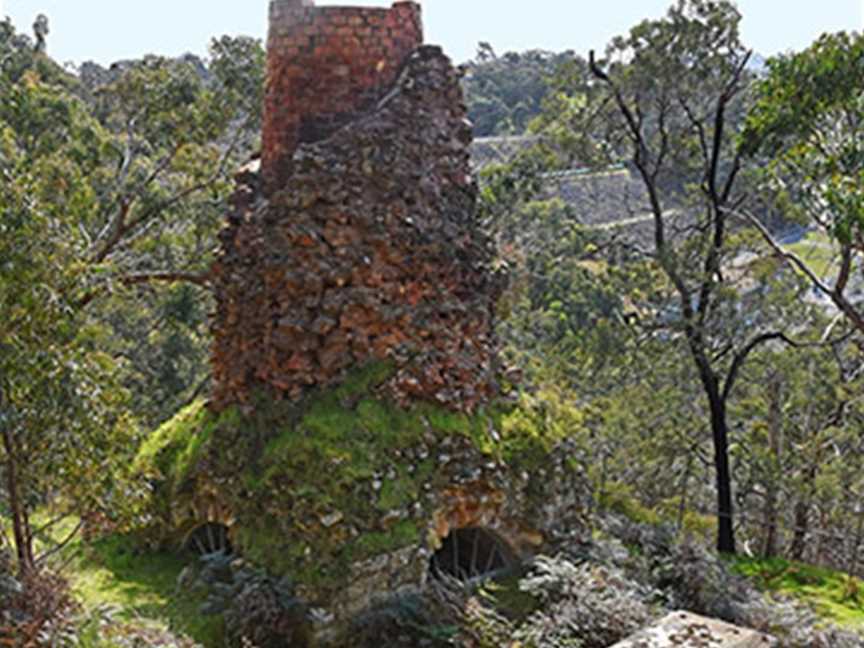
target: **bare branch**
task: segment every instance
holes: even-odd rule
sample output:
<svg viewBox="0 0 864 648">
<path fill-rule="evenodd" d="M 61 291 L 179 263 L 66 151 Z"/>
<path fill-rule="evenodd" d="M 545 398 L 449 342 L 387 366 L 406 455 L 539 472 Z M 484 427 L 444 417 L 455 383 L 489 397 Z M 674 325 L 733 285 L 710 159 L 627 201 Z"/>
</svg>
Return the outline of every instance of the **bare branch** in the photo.
<svg viewBox="0 0 864 648">
<path fill-rule="evenodd" d="M 821 292 L 829 297 L 833 294 L 833 290 L 819 278 L 807 264 L 797 255 L 785 249 L 776 241 L 771 233 L 763 223 L 754 215 L 743 211 L 739 209 L 734 209 L 724 208 L 724 211 L 729 214 L 744 219 L 756 228 L 777 256 L 781 258 L 791 267 L 804 273 L 814 286 Z"/>
<path fill-rule="evenodd" d="M 725 381 L 722 392 L 722 398 L 724 402 L 727 400 L 737 378 L 741 368 L 750 353 L 763 344 L 773 340 L 781 341 L 790 346 L 795 347 L 801 346 L 801 344 L 791 339 L 784 332 L 767 332 L 758 335 L 751 339 L 734 357 Z"/>
<path fill-rule="evenodd" d="M 71 532 L 59 544 L 44 552 L 35 559 L 35 563 L 39 565 L 43 564 L 49 557 L 59 552 L 71 542 L 83 527 L 84 521 L 80 520 Z"/>
</svg>

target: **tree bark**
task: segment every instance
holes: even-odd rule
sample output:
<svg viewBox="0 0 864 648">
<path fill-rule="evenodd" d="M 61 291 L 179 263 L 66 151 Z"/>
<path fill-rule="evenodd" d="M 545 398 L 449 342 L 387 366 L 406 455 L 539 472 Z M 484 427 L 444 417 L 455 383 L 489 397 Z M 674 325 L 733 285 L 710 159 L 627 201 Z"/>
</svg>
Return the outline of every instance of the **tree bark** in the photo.
<svg viewBox="0 0 864 648">
<path fill-rule="evenodd" d="M 808 531 L 808 522 L 810 505 L 809 496 L 800 500 L 795 504 L 794 515 L 794 530 L 793 539 L 790 548 L 790 558 L 796 561 L 801 561 L 804 555 L 806 538 Z"/>
<path fill-rule="evenodd" d="M 762 553 L 765 557 L 773 557 L 777 552 L 777 505 L 779 485 L 776 481 L 776 477 L 779 473 L 782 450 L 782 400 L 781 395 L 782 379 L 779 375 L 775 375 L 769 384 L 769 402 L 768 425 L 769 443 L 775 470 L 774 478 L 767 483 L 763 513 L 763 526 L 765 530 L 765 538 Z"/>
<path fill-rule="evenodd" d="M 862 537 L 864 537 L 864 511 L 858 510 L 856 513 L 857 521 L 855 534 L 850 554 L 850 559 L 847 568 L 847 572 L 854 576 L 858 576 L 859 557 L 859 553 L 862 542 Z"/>
<path fill-rule="evenodd" d="M 681 486 L 681 490 L 676 528 L 678 533 L 680 534 L 682 530 L 687 506 L 687 491 L 690 478 L 693 457 L 691 449 L 687 456 L 684 473 Z"/>
<path fill-rule="evenodd" d="M 711 417 L 712 435 L 714 444 L 718 521 L 717 551 L 721 553 L 736 554 L 734 534 L 731 477 L 728 455 L 728 430 L 725 412 L 725 403 L 718 398 L 711 401 Z"/>
<path fill-rule="evenodd" d="M 716 374 L 712 371 L 709 361 L 693 335 L 690 342 L 691 350 L 699 370 L 700 378 L 708 400 L 714 453 L 718 525 L 717 549 L 719 553 L 736 554 L 734 534 L 731 477 L 728 454 L 728 431 L 725 396 L 727 390 L 721 391 Z"/>
<path fill-rule="evenodd" d="M 16 445 L 8 424 L 3 424 L 2 429 L 2 437 L 4 449 L 6 456 L 5 467 L 7 492 L 12 519 L 13 535 L 19 572 L 23 574 L 31 572 L 34 568 L 28 530 L 27 516 L 22 503 L 18 473 Z M 0 387 L 0 409 L 3 405 L 3 391 Z"/>
<path fill-rule="evenodd" d="M 815 493 L 815 488 L 814 483 L 818 467 L 818 463 L 811 463 L 808 467 L 804 477 L 804 482 L 802 486 L 807 488 L 806 493 L 796 504 L 794 514 L 794 530 L 793 539 L 790 549 L 790 557 L 794 560 L 799 561 L 803 560 L 806 548 L 805 545 L 806 537 L 809 531 L 809 515 L 812 503 Z"/>
</svg>

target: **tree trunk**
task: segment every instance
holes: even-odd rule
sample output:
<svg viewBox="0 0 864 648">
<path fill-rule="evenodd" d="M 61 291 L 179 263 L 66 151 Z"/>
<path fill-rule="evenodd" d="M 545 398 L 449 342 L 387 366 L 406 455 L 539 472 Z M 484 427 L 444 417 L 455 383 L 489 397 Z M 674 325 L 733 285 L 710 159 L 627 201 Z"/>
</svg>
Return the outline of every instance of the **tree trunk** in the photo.
<svg viewBox="0 0 864 648">
<path fill-rule="evenodd" d="M 808 530 L 808 522 L 810 505 L 809 500 L 809 496 L 800 500 L 795 504 L 793 526 L 794 530 L 793 539 L 790 548 L 790 558 L 796 561 L 802 561 L 804 553 L 806 537 Z"/>
<path fill-rule="evenodd" d="M 782 450 L 782 399 L 781 395 L 782 381 L 779 375 L 775 375 L 769 385 L 769 402 L 768 427 L 769 441 L 774 468 L 772 477 L 766 485 L 766 493 L 763 510 L 763 527 L 765 531 L 765 537 L 762 554 L 766 557 L 773 557 L 777 552 L 777 505 L 779 486 L 778 482 Z"/>
<path fill-rule="evenodd" d="M 678 534 L 681 533 L 687 506 L 687 492 L 693 458 L 692 449 L 687 456 L 684 474 L 682 480 L 676 529 Z"/>
<path fill-rule="evenodd" d="M 23 574 L 32 571 L 34 567 L 31 544 L 29 537 L 27 515 L 23 505 L 17 468 L 17 455 L 14 440 L 8 425 L 3 425 L 2 432 L 3 445 L 6 456 L 5 467 L 7 492 L 12 519 L 13 535 L 19 572 Z M 2 391 L 0 391 L 0 406 L 2 406 Z"/>
<path fill-rule="evenodd" d="M 769 487 L 765 499 L 763 510 L 763 526 L 765 530 L 765 536 L 762 551 L 762 555 L 767 558 L 773 557 L 777 552 L 777 502 L 776 489 Z"/>
<path fill-rule="evenodd" d="M 817 471 L 817 464 L 811 463 L 807 468 L 802 486 L 806 488 L 806 495 L 799 500 L 795 507 L 794 516 L 794 531 L 793 540 L 790 549 L 790 557 L 794 560 L 800 561 L 804 558 L 806 537 L 809 531 L 809 515 L 812 502 L 815 495 L 815 490 L 814 483 Z"/>
<path fill-rule="evenodd" d="M 728 430 L 727 426 L 725 404 L 716 390 L 709 390 L 709 396 L 711 411 L 711 424 L 714 452 L 717 499 L 718 528 L 717 549 L 719 553 L 736 554 L 734 535 L 731 478 L 728 454 Z"/>
<path fill-rule="evenodd" d="M 849 561 L 847 568 L 847 572 L 854 576 L 858 576 L 859 557 L 859 553 L 862 542 L 862 537 L 864 537 L 864 511 L 856 508 L 857 524 Z"/>
<path fill-rule="evenodd" d="M 731 486 L 731 474 L 728 455 L 728 431 L 724 396 L 721 392 L 718 380 L 704 351 L 704 346 L 696 333 L 691 330 L 688 334 L 691 353 L 699 371 L 700 379 L 708 401 L 714 453 L 718 525 L 717 548 L 718 552 L 728 554 L 736 554 L 734 535 L 732 495 Z"/>
</svg>

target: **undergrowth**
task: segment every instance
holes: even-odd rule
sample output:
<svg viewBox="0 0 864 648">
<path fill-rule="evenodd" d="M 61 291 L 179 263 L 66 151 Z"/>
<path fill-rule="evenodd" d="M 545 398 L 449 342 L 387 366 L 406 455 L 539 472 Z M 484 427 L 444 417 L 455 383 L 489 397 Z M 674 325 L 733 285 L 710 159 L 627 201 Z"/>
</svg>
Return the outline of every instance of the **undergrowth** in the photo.
<svg viewBox="0 0 864 648">
<path fill-rule="evenodd" d="M 203 594 L 178 588 L 178 579 L 182 571 L 193 560 L 191 556 L 179 553 L 143 551 L 131 537 L 112 536 L 79 546 L 69 569 L 72 592 L 86 610 L 108 614 L 112 628 L 109 633 L 157 633 L 164 630 L 186 636 L 205 646 L 221 646 L 223 632 L 221 618 L 201 615 L 198 611 L 205 599 Z"/>
<path fill-rule="evenodd" d="M 864 582 L 853 576 L 826 568 L 789 561 L 781 558 L 751 558 L 738 556 L 734 561 L 733 567 L 736 572 L 747 577 L 761 590 L 772 593 L 791 596 L 810 605 L 824 618 L 842 626 L 864 631 Z"/>
</svg>

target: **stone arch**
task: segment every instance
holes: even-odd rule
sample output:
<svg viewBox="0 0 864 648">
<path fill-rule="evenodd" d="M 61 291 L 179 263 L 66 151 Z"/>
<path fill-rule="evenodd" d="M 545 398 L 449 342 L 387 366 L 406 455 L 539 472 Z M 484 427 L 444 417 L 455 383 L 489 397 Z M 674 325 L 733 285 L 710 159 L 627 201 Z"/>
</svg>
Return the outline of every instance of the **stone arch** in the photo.
<svg viewBox="0 0 864 648">
<path fill-rule="evenodd" d="M 434 578 L 444 575 L 463 581 L 471 581 L 485 578 L 513 569 L 519 565 L 519 560 L 517 555 L 503 538 L 488 528 L 477 526 L 451 529 L 447 536 L 443 538 L 440 548 L 431 556 L 429 564 L 430 576 Z"/>
<path fill-rule="evenodd" d="M 228 554 L 234 553 L 234 548 L 230 538 L 230 532 L 227 526 L 218 522 L 208 521 L 193 528 L 187 536 L 183 546 L 184 550 L 200 555 L 222 552 Z"/>
</svg>

